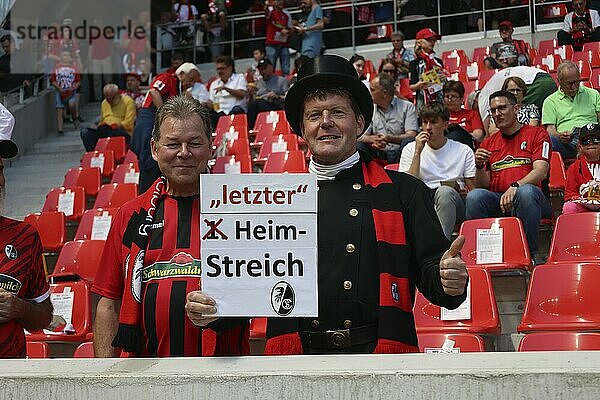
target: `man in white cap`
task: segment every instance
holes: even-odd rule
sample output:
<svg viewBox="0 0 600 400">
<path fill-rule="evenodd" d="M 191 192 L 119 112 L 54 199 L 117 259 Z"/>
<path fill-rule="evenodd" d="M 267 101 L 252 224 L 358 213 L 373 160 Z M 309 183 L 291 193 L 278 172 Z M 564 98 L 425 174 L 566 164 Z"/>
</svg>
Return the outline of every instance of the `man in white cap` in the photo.
<svg viewBox="0 0 600 400">
<path fill-rule="evenodd" d="M 209 94 L 207 88 L 201 81 L 201 73 L 198 67 L 194 64 L 190 62 L 186 62 L 177 68 L 175 73 L 181 84 L 182 93 L 188 94 L 200 102 L 208 105 L 209 99 Z"/>
<path fill-rule="evenodd" d="M 50 302 L 50 291 L 43 265 L 41 240 L 35 228 L 23 222 L 0 216 L 0 244 L 4 250 L 0 254 L 0 344 L 0 358 L 26 358 L 26 342 L 24 330 L 38 330 L 47 327 L 52 318 L 52 306 Z M 11 158 L 17 155 L 19 149 L 11 139 L 14 123 L 14 116 L 0 103 L 0 212 L 2 212 L 5 189 L 4 165 L 1 158 Z"/>
</svg>

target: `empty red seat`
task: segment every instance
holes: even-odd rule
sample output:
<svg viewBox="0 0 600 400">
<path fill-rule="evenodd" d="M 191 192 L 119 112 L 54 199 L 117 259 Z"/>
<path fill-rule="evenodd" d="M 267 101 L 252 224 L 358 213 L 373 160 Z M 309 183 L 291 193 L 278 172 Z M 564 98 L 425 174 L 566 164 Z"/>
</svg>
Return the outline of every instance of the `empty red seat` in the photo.
<svg viewBox="0 0 600 400">
<path fill-rule="evenodd" d="M 114 152 L 112 150 L 100 151 L 85 152 L 81 160 L 81 166 L 85 168 L 94 167 L 99 167 L 101 171 L 102 176 L 110 178 L 114 172 L 115 164 Z"/>
<path fill-rule="evenodd" d="M 67 332 L 63 331 L 65 324 L 60 324 L 55 331 L 51 332 L 39 331 L 32 332 L 26 335 L 27 341 L 30 342 L 40 341 L 47 342 L 66 342 L 79 343 L 87 341 L 92 331 L 92 316 L 89 285 L 86 281 L 72 281 L 68 282 L 60 282 L 50 284 L 51 295 L 50 300 L 55 304 L 54 309 L 55 319 L 58 315 L 67 323 L 72 325 L 73 331 Z"/>
<path fill-rule="evenodd" d="M 537 332 L 525 335 L 519 343 L 518 351 L 579 351 L 600 350 L 600 333 L 584 332 Z"/>
<path fill-rule="evenodd" d="M 573 56 L 572 61 L 575 62 L 581 61 L 585 61 L 589 62 L 592 69 L 600 68 L 600 49 L 595 51 L 588 51 L 576 52 Z"/>
<path fill-rule="evenodd" d="M 107 234 L 112 222 L 112 218 L 117 212 L 119 208 L 100 208 L 96 209 L 86 210 L 82 217 L 74 237 L 74 240 L 106 240 Z"/>
<path fill-rule="evenodd" d="M 462 258 L 469 267 L 474 268 L 481 268 L 490 271 L 524 270 L 525 271 L 530 270 L 532 262 L 524 230 L 521 221 L 515 217 L 505 217 L 503 218 L 488 218 L 468 220 L 463 222 L 460 229 L 460 234 L 465 236 L 465 243 L 461 251 Z M 482 264 L 477 264 L 477 244 L 478 230 L 487 229 L 494 227 L 502 228 L 502 261 Z"/>
<path fill-rule="evenodd" d="M 484 47 L 480 47 L 474 48 L 473 52 L 472 61 L 475 62 L 483 62 L 486 58 L 490 56 L 490 46 L 486 46 Z"/>
<path fill-rule="evenodd" d="M 49 358 L 50 352 L 48 344 L 44 342 L 32 341 L 26 341 L 26 359 L 45 358 Z"/>
<path fill-rule="evenodd" d="M 285 120 L 286 119 L 284 110 L 275 110 L 273 111 L 267 111 L 258 113 L 253 129 L 253 130 L 257 131 L 263 124 L 270 124 L 277 123 L 281 120 Z"/>
<path fill-rule="evenodd" d="M 125 137 L 119 136 L 112 137 L 100 138 L 97 143 L 95 147 L 95 151 L 99 151 L 103 152 L 109 150 L 113 150 L 114 158 L 117 163 L 121 163 L 124 159 L 127 152 L 128 148 Z"/>
<path fill-rule="evenodd" d="M 102 262 L 101 257 L 105 242 L 104 240 L 76 240 L 66 242 L 59 255 L 52 278 L 55 280 L 71 280 L 82 279 L 91 283 L 94 280 L 96 273 Z"/>
<path fill-rule="evenodd" d="M 558 66 L 562 61 L 561 56 L 556 54 L 551 53 L 546 55 L 542 55 L 541 53 L 533 60 L 533 64 L 536 65 L 538 64 L 547 66 L 549 72 L 556 72 Z"/>
<path fill-rule="evenodd" d="M 60 211 L 64 213 L 67 220 L 75 221 L 79 221 L 86 207 L 85 192 L 84 187 L 78 187 L 68 188 L 62 187 L 51 189 L 47 195 L 41 212 Z"/>
<path fill-rule="evenodd" d="M 215 128 L 215 135 L 214 144 L 217 145 L 220 143 L 224 135 L 229 132 L 231 127 L 234 127 L 233 132 L 237 131 L 239 137 L 248 137 L 248 123 L 246 114 L 233 114 L 220 117 Z"/>
<path fill-rule="evenodd" d="M 293 134 L 286 134 L 282 135 L 275 135 L 265 138 L 258 155 L 257 160 L 264 162 L 270 154 L 280 152 L 291 151 L 299 149 L 298 144 L 298 139 L 297 135 Z"/>
<path fill-rule="evenodd" d="M 111 183 L 139 183 L 139 168 L 137 163 L 123 163 L 116 167 L 112 178 Z"/>
<path fill-rule="evenodd" d="M 419 333 L 418 338 L 419 348 L 421 352 L 426 353 L 439 351 L 447 340 L 451 340 L 454 342 L 453 349 L 456 349 L 459 353 L 468 352 L 485 352 L 485 344 L 482 338 L 478 335 L 467 333 Z"/>
<path fill-rule="evenodd" d="M 465 51 L 461 49 L 453 49 L 455 50 L 450 50 L 442 52 L 442 56 L 441 57 L 444 62 L 448 59 L 454 59 L 459 58 L 463 60 L 468 63 L 469 59 Z"/>
<path fill-rule="evenodd" d="M 63 212 L 51 211 L 50 212 L 34 213 L 28 215 L 24 218 L 24 222 L 34 226 L 39 234 L 45 252 L 58 252 L 64 244 L 66 239 L 65 216 Z"/>
<path fill-rule="evenodd" d="M 123 161 L 123 163 L 135 163 L 137 167 L 138 163 L 138 159 L 136 154 L 130 149 L 131 150 L 128 150 Z"/>
<path fill-rule="evenodd" d="M 82 342 L 75 350 L 73 356 L 73 358 L 94 358 L 95 356 L 94 348 L 93 346 L 93 342 Z"/>
<path fill-rule="evenodd" d="M 592 70 L 592 74 L 590 78 L 590 81 L 594 89 L 600 90 L 600 68 L 598 69 L 594 69 Z"/>
<path fill-rule="evenodd" d="M 274 153 L 270 154 L 265 163 L 263 173 L 280 173 L 284 172 L 293 173 L 303 173 L 307 172 L 306 160 L 303 152 L 299 150 L 289 151 L 278 153 Z"/>
<path fill-rule="evenodd" d="M 473 63 L 465 64 L 461 65 L 459 71 L 459 80 L 463 83 L 468 80 L 470 81 L 474 81 L 478 79 L 480 70 L 484 70 L 485 68 L 483 65 L 476 62 L 471 62 Z"/>
<path fill-rule="evenodd" d="M 600 280 L 600 265 L 592 263 L 575 263 L 571 264 L 540 265 L 535 268 L 531 277 L 527 294 L 523 316 L 521 322 L 517 328 L 518 332 L 551 331 L 587 331 L 600 330 L 600 309 L 598 305 L 600 301 L 600 292 L 597 285 Z"/>
<path fill-rule="evenodd" d="M 559 152 L 553 151 L 551 155 L 550 165 L 549 189 L 552 191 L 564 191 L 566 182 L 566 175 L 565 166 L 561 155 Z"/>
<path fill-rule="evenodd" d="M 441 320 L 441 308 L 431 303 L 418 291 L 415 297 L 415 303 L 413 309 L 416 329 L 418 334 L 427 333 L 469 333 L 493 335 L 498 335 L 501 331 L 500 321 L 494 293 L 489 273 L 483 269 L 468 267 L 471 305 L 471 319 L 465 320 Z"/>
<path fill-rule="evenodd" d="M 75 168 L 70 168 L 65 175 L 63 183 L 63 186 L 67 188 L 72 188 L 76 186 L 84 187 L 87 198 L 88 197 L 95 197 L 100 189 L 101 183 L 101 171 L 99 167 L 92 167 L 88 168 L 80 167 Z"/>
<path fill-rule="evenodd" d="M 491 70 L 483 69 L 485 70 L 480 70 L 479 73 L 478 80 L 480 89 L 481 87 L 482 89 L 489 80 L 498 70 L 494 69 L 495 70 Z"/>
<path fill-rule="evenodd" d="M 264 124 L 259 127 L 256 131 L 256 135 L 252 143 L 252 145 L 260 146 L 268 137 L 281 134 L 288 134 L 292 133 L 290 126 L 286 119 L 282 120 L 281 118 L 278 122 L 269 124 Z"/>
<path fill-rule="evenodd" d="M 582 51 L 585 52 L 591 51 L 596 52 L 600 51 L 600 42 L 587 42 L 589 43 L 584 43 Z"/>
<path fill-rule="evenodd" d="M 600 262 L 600 213 L 595 212 L 564 214 L 559 216 L 556 222 L 548 257 L 546 264 L 588 262 Z"/>
<path fill-rule="evenodd" d="M 544 56 L 553 53 L 554 48 L 558 46 L 558 42 L 557 39 L 551 39 L 547 40 L 543 40 L 538 43 L 538 54 Z"/>
<path fill-rule="evenodd" d="M 138 189 L 138 185 L 134 183 L 110 183 L 102 186 L 94 204 L 94 208 L 110 208 L 119 207 L 137 196 Z"/>
<path fill-rule="evenodd" d="M 250 157 L 250 146 L 249 142 L 247 138 L 240 138 L 236 140 L 228 140 L 225 145 L 225 154 L 230 156 L 234 155 L 239 156 L 246 156 Z"/>
<path fill-rule="evenodd" d="M 252 318 L 250 321 L 250 338 L 255 339 L 264 339 L 266 336 L 266 332 L 267 318 Z"/>
<path fill-rule="evenodd" d="M 213 173 L 225 173 L 229 174 L 242 173 L 252 173 L 252 162 L 250 156 L 247 154 L 240 155 L 235 155 L 219 157 L 215 160 L 215 164 L 210 171 Z"/>
<path fill-rule="evenodd" d="M 592 71 L 591 65 L 589 61 L 585 60 L 580 60 L 574 63 L 579 67 L 580 75 L 580 79 L 583 81 L 587 81 L 591 79 Z"/>
<path fill-rule="evenodd" d="M 570 45 L 563 45 L 555 47 L 552 51 L 552 54 L 558 55 L 560 56 L 562 60 L 572 60 L 574 54 L 573 47 Z"/>
</svg>

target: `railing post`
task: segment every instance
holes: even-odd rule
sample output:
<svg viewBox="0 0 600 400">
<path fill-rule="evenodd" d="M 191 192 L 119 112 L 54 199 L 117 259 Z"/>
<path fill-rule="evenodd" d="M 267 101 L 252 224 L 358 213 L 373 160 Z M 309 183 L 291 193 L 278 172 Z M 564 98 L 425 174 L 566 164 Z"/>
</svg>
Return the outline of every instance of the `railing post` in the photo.
<svg viewBox="0 0 600 400">
<path fill-rule="evenodd" d="M 33 83 L 33 96 L 36 97 L 40 94 L 39 93 L 40 79 L 38 78 L 39 79 L 35 79 L 35 80 Z"/>
<path fill-rule="evenodd" d="M 162 65 L 162 49 L 161 30 L 161 26 L 157 24 L 156 31 L 157 29 L 156 42 L 156 70 L 158 71 L 161 69 Z M 147 61 L 150 62 L 150 60 Z"/>
</svg>

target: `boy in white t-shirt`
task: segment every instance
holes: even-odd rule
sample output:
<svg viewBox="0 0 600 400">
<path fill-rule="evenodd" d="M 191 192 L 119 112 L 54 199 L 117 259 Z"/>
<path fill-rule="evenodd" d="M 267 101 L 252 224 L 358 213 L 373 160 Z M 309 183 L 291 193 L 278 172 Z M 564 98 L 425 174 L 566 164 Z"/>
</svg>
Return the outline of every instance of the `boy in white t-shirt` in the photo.
<svg viewBox="0 0 600 400">
<path fill-rule="evenodd" d="M 422 131 L 416 136 L 415 141 L 406 145 L 401 154 L 399 170 L 422 180 L 432 191 L 436 211 L 445 235 L 450 238 L 456 224 L 463 221 L 465 217 L 465 204 L 460 194 L 460 190 L 472 190 L 475 186 L 475 168 L 474 153 L 468 146 L 445 137 L 445 134 L 450 116 L 448 109 L 441 103 L 434 102 L 425 105 L 419 113 L 422 123 L 421 127 Z"/>
</svg>

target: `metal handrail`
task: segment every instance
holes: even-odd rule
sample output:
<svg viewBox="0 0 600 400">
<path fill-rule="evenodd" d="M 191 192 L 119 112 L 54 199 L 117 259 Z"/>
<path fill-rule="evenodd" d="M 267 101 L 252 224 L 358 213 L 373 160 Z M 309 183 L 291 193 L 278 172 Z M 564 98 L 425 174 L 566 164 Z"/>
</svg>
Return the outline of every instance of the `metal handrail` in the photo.
<svg viewBox="0 0 600 400">
<path fill-rule="evenodd" d="M 31 96 L 27 96 L 26 88 L 22 85 L 11 90 L 6 92 L 1 92 L 2 100 L 2 104 L 7 107 L 17 104 L 23 104 L 27 98 L 32 97 L 38 97 L 42 90 L 49 87 L 48 80 L 48 76 L 44 75 L 32 79 L 31 82 L 32 89 Z M 17 103 L 12 101 L 18 97 Z"/>
</svg>

